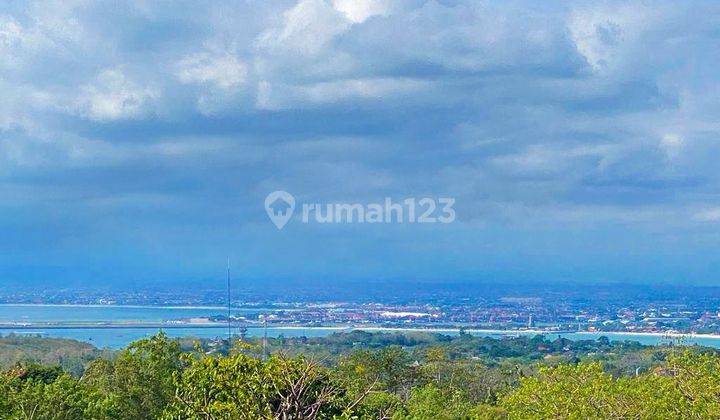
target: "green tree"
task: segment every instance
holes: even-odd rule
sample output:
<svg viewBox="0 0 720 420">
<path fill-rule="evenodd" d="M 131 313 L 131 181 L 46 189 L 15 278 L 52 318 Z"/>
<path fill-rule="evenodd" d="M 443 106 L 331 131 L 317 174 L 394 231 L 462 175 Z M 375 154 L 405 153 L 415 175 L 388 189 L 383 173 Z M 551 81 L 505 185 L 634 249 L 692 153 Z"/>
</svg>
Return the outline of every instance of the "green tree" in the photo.
<svg viewBox="0 0 720 420">
<path fill-rule="evenodd" d="M 350 415 L 357 404 L 348 399 L 343 390 L 332 381 L 326 369 L 302 358 L 289 359 L 275 355 L 265 362 L 241 353 L 228 357 L 203 356 L 191 360 L 188 368 L 176 376 L 176 393 L 174 401 L 167 407 L 163 419 L 194 419 L 198 418 L 215 419 L 306 419 L 331 418 L 345 414 Z"/>
<path fill-rule="evenodd" d="M 618 413 L 615 382 L 609 374 L 605 374 L 600 363 L 591 363 L 589 364 L 565 365 L 549 368 L 541 368 L 538 376 L 523 378 L 519 389 L 505 398 L 502 402 L 502 406 L 507 409 L 510 418 L 526 419 L 530 418 L 563 419 L 591 419 L 614 418 Z"/>
<path fill-rule="evenodd" d="M 219 419 L 254 419 L 267 418 L 270 412 L 266 402 L 272 389 L 270 384 L 265 381 L 264 367 L 262 361 L 240 354 L 223 358 L 206 356 L 190 361 L 189 367 L 175 377 L 176 395 L 165 411 L 163 419 L 192 419 L 196 418 Z"/>
<path fill-rule="evenodd" d="M 42 378 L 38 378 L 17 376 L 18 369 L 2 374 L 0 381 L 0 418 L 5 419 L 69 420 L 82 419 L 94 419 L 101 420 L 118 418 L 120 413 L 118 402 L 113 396 L 103 394 L 97 390 L 64 373 L 48 381 Z"/>
<path fill-rule="evenodd" d="M 158 335 L 132 343 L 128 348 L 124 350 L 111 362 L 99 360 L 92 363 L 83 377 L 84 382 L 107 394 L 116 396 L 121 406 L 121 418 L 137 420 L 146 419 L 155 419 L 161 416 L 166 406 L 174 399 L 175 393 L 174 375 L 182 370 L 181 351 L 178 342 L 170 339 L 162 332 Z"/>
<path fill-rule="evenodd" d="M 500 419 L 505 417 L 503 410 L 487 405 L 476 405 L 467 400 L 462 393 L 456 390 L 441 389 L 432 383 L 424 386 L 414 388 L 404 410 L 397 412 L 393 419 L 400 420 L 469 420 L 492 419 Z"/>
</svg>

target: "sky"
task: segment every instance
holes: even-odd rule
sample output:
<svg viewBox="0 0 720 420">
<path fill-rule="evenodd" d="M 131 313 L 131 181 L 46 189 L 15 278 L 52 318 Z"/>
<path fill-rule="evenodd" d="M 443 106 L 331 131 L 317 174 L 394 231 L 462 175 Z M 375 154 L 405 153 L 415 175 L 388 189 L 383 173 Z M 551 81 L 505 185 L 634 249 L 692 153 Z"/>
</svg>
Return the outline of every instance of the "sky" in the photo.
<svg viewBox="0 0 720 420">
<path fill-rule="evenodd" d="M 0 285 L 32 284 L 93 286 L 185 282 L 208 284 L 223 279 L 228 255 L 236 277 L 261 287 L 267 281 L 442 281 L 720 284 L 720 2 L 570 2 L 429 0 L 135 1 L 7 1 L 0 6 Z M 454 198 L 454 223 L 304 224 L 297 212 L 281 231 L 267 219 L 264 198 L 277 189 L 293 194 L 296 203 L 379 203 L 386 199 Z"/>
</svg>

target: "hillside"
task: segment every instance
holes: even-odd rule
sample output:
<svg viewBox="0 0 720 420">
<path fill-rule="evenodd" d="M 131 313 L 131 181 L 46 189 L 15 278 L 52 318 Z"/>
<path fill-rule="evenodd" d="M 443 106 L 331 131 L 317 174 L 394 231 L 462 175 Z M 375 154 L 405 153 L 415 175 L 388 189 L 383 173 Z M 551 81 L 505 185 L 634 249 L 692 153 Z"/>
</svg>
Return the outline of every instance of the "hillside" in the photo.
<svg viewBox="0 0 720 420">
<path fill-rule="evenodd" d="M 33 335 L 10 334 L 5 336 L 0 336 L 0 368 L 8 369 L 22 362 L 35 362 L 47 365 L 58 365 L 68 372 L 77 375 L 82 374 L 85 366 L 92 360 L 101 357 L 104 353 L 90 344 L 74 340 L 57 338 L 49 338 Z"/>
</svg>

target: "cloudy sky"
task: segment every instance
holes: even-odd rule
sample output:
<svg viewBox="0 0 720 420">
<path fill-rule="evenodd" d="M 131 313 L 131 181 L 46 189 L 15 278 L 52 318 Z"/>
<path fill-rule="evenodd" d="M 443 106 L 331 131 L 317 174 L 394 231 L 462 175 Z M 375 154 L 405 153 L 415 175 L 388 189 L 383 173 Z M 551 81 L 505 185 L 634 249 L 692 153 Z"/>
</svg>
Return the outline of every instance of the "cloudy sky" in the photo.
<svg viewBox="0 0 720 420">
<path fill-rule="evenodd" d="M 251 281 L 320 279 L 337 283 L 347 279 L 425 280 L 673 282 L 720 283 L 720 4 L 713 2 L 574 2 L 415 0 L 172 1 L 89 2 L 73 1 L 8 1 L 0 4 L 0 283 L 30 282 L 100 284 L 222 278 L 226 256 L 231 255 L 236 276 Z M 280 232 L 268 220 L 263 206 L 266 194 L 285 189 L 300 202 L 372 202 L 413 197 L 455 197 L 457 221 L 442 225 L 320 225 L 293 220 Z"/>
</svg>

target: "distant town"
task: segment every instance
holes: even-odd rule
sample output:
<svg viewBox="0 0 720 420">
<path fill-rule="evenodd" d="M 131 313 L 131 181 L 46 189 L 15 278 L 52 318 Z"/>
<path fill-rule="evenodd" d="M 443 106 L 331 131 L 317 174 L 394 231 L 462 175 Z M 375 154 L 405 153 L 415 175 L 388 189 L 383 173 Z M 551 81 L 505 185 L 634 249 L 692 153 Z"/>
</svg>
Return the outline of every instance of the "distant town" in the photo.
<svg viewBox="0 0 720 420">
<path fill-rule="evenodd" d="M 546 332 L 616 332 L 720 334 L 720 288 L 689 288 L 628 286 L 618 289 L 614 286 L 575 287 L 561 286 L 537 289 L 519 286 L 464 288 L 462 294 L 451 288 L 429 288 L 431 292 L 418 289 L 401 300 L 390 293 L 360 297 L 354 290 L 347 293 L 357 297 L 350 299 L 340 293 L 332 293 L 313 299 L 309 293 L 270 295 L 249 291 L 237 291 L 231 299 L 230 323 L 237 328 L 267 326 L 331 327 L 340 326 L 373 326 L 393 328 L 442 328 L 504 330 L 510 331 L 531 330 Z M 110 291 L 47 290 L 37 291 L 0 291 L 0 304 L 68 305 L 198 307 L 209 309 L 213 316 L 169 319 L 143 326 L 219 326 L 228 324 L 226 292 L 222 290 L 194 291 L 182 293 L 151 289 L 140 291 Z M 0 320 L 0 326 L 52 327 L 54 325 L 13 320 Z M 108 325 L 139 325 L 125 319 L 124 324 Z M 72 326 L 83 326 L 81 321 Z"/>
</svg>

